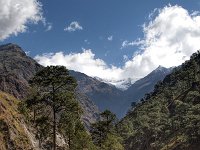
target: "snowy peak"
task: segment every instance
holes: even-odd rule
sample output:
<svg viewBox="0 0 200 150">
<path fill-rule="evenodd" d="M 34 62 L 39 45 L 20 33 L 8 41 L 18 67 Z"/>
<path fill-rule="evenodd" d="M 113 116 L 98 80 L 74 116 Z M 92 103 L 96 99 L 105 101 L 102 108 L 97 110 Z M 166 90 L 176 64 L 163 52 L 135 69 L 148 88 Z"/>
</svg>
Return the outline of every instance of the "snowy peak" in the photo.
<svg viewBox="0 0 200 150">
<path fill-rule="evenodd" d="M 135 83 L 143 79 L 146 80 L 146 79 L 149 80 L 152 78 L 154 78 L 155 74 L 158 76 L 160 76 L 158 75 L 162 76 L 166 74 L 169 74 L 173 68 L 174 67 L 168 68 L 166 68 L 160 65 L 161 66 L 159 66 L 154 70 L 148 74 L 148 75 L 143 78 L 131 78 L 119 80 L 112 80 L 102 79 L 98 77 L 93 77 L 96 79 L 100 81 L 101 82 L 103 82 L 109 84 L 110 86 L 114 86 L 120 90 L 125 91 L 129 89 L 129 87 L 130 87 Z M 145 83 L 145 85 L 147 84 L 149 83 Z M 142 86 L 144 86 L 143 84 Z"/>
<path fill-rule="evenodd" d="M 127 90 L 137 79 L 131 79 L 131 78 L 119 80 L 109 80 L 103 79 L 96 77 L 94 78 L 98 80 L 101 82 L 103 82 L 109 84 L 110 86 L 114 86 L 120 90 L 123 91 Z"/>
</svg>

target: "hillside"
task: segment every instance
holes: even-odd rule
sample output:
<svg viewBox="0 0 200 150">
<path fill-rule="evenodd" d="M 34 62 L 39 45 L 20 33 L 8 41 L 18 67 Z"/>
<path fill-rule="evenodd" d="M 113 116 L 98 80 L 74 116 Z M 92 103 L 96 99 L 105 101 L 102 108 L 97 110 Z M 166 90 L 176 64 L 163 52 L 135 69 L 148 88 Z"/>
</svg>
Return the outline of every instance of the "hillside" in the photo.
<svg viewBox="0 0 200 150">
<path fill-rule="evenodd" d="M 19 102 L 19 100 L 8 94 L 1 92 L 0 93 L 0 138 L 0 149 L 3 150 L 18 149 L 16 150 L 21 149 L 25 150 L 32 149 L 33 147 L 30 140 L 29 136 L 26 131 L 26 126 L 24 122 L 23 116 L 21 115 L 20 114 L 18 110 L 17 105 Z"/>
<path fill-rule="evenodd" d="M 14 44 L 8 44 L 0 46 L 0 90 L 9 93 L 13 95 L 17 98 L 23 98 L 26 96 L 27 92 L 27 88 L 29 87 L 28 82 L 29 79 L 38 71 L 43 67 L 31 58 L 27 56 L 26 55 L 24 51 L 18 45 Z"/>
<path fill-rule="evenodd" d="M 124 90 L 123 96 L 125 100 L 122 106 L 121 105 L 122 112 L 123 117 L 127 112 L 130 107 L 132 102 L 138 102 L 145 94 L 153 91 L 154 87 L 158 81 L 162 81 L 165 77 L 167 75 L 172 71 L 172 68 L 165 68 L 161 66 L 158 67 L 158 68 L 154 70 L 146 76 L 143 78 L 137 81 L 133 84 L 125 91 Z"/>
<path fill-rule="evenodd" d="M 0 91 L 3 91 L 10 94 L 19 99 L 23 99 L 27 94 L 29 86 L 28 81 L 33 77 L 35 73 L 43 68 L 43 66 L 39 65 L 36 61 L 26 55 L 26 54 L 22 49 L 22 48 L 15 44 L 9 44 L 0 46 Z M 99 118 L 98 115 L 99 111 L 96 105 L 83 93 L 77 91 L 76 95 L 79 102 L 84 112 L 83 119 L 87 127 L 89 123 L 93 122 L 97 119 Z"/>
<path fill-rule="evenodd" d="M 78 90 L 80 93 L 84 93 L 88 97 L 97 105 L 100 111 L 105 111 L 103 110 L 108 109 L 115 113 L 119 116 L 120 114 L 119 109 L 120 111 L 120 106 L 123 101 L 122 96 L 123 92 L 115 87 L 111 85 L 107 84 L 96 79 L 88 76 L 82 73 L 73 71 L 70 71 L 70 74 L 74 77 L 75 77 L 78 83 Z"/>
<path fill-rule="evenodd" d="M 170 69 L 163 68 L 159 68 L 142 79 L 139 80 L 132 85 L 128 90 L 124 91 L 119 90 L 114 86 L 107 84 L 96 79 L 88 76 L 80 72 L 70 71 L 70 74 L 75 77 L 78 83 L 77 94 L 78 99 L 84 110 L 85 111 L 84 120 L 90 120 L 86 123 L 92 122 L 98 118 L 98 114 L 99 110 L 102 111 L 108 109 L 117 114 L 118 117 L 121 118 L 125 115 L 133 101 L 137 101 L 144 96 L 145 93 L 152 91 L 154 86 L 158 81 L 163 79 L 165 75 L 167 75 L 170 71 Z M 40 65 L 35 61 L 26 55 L 24 51 L 18 45 L 14 44 L 7 44 L 0 46 L 0 90 L 4 91 L 13 95 L 18 98 L 23 98 L 26 96 L 28 87 L 28 80 L 38 71 L 44 67 Z M 83 96 L 78 96 L 81 94 Z"/>
<path fill-rule="evenodd" d="M 174 69 L 171 74 L 167 75 L 164 79 L 163 82 L 159 82 L 155 87 L 154 91 L 146 95 L 138 104 L 134 105 L 132 109 L 129 113 L 118 125 L 119 131 L 125 140 L 126 149 L 129 150 L 135 149 L 136 150 L 149 150 L 153 149 L 170 150 L 198 150 L 200 145 L 200 78 L 200 53 L 198 52 L 191 56 L 191 59 L 180 66 Z"/>
<path fill-rule="evenodd" d="M 70 74 L 75 77 L 78 82 L 78 91 L 85 94 L 97 105 L 100 110 L 101 111 L 105 111 L 103 110 L 108 109 L 115 113 L 120 118 L 124 117 L 130 107 L 132 102 L 136 102 L 140 100 L 145 94 L 146 93 L 153 91 L 153 89 L 155 85 L 158 81 L 162 81 L 165 76 L 170 73 L 172 69 L 170 67 L 169 69 L 162 67 L 158 67 L 157 69 L 153 71 L 145 77 L 137 81 L 126 90 L 124 91 L 119 90 L 119 89 L 114 86 L 108 84 L 98 80 L 98 79 L 90 77 L 82 73 L 73 71 L 70 71 Z"/>
</svg>

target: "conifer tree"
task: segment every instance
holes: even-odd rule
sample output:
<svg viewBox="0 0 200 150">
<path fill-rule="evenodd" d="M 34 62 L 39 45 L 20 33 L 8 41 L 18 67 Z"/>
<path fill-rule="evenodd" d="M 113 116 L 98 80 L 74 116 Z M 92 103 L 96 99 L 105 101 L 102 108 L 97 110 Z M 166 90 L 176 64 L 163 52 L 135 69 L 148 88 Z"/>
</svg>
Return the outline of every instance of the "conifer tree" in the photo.
<svg viewBox="0 0 200 150">
<path fill-rule="evenodd" d="M 50 66 L 46 67 L 35 75 L 30 81 L 31 87 L 37 90 L 36 91 L 35 94 L 30 94 L 26 101 L 28 108 L 29 108 L 33 111 L 34 121 L 36 121 L 36 124 L 38 128 L 38 134 L 37 134 L 40 139 L 42 135 L 40 131 L 44 131 L 45 123 L 46 123 L 50 124 L 53 137 L 52 136 L 53 142 L 53 149 L 56 150 L 56 140 L 57 128 L 60 118 L 58 114 L 60 115 L 67 112 L 68 111 L 72 111 L 73 113 L 73 107 L 71 106 L 72 104 L 77 105 L 79 104 L 75 101 L 75 96 L 76 80 L 72 77 L 69 74 L 68 70 L 63 66 Z M 40 108 L 39 110 L 37 109 Z M 38 111 L 37 113 L 35 112 Z"/>
</svg>

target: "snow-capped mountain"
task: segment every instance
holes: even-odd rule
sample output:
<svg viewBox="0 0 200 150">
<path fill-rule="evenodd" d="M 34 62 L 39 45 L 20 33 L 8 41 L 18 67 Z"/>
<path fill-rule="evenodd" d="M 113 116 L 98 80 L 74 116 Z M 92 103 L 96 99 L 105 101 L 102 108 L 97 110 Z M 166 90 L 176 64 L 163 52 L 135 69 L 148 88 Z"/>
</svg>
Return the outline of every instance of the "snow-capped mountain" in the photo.
<svg viewBox="0 0 200 150">
<path fill-rule="evenodd" d="M 112 86 L 114 86 L 119 89 L 123 91 L 127 90 L 131 85 L 135 83 L 135 81 L 139 80 L 137 79 L 131 79 L 131 78 L 119 80 L 110 80 L 102 79 L 98 77 L 95 77 L 95 79 L 100 80 L 98 81 L 103 82 L 108 84 Z"/>
<path fill-rule="evenodd" d="M 160 66 L 158 68 L 153 71 L 145 77 L 135 82 L 131 79 L 118 81 L 103 80 L 99 78 L 95 77 L 95 78 L 90 77 L 82 73 L 74 72 L 72 72 L 72 74 L 77 80 L 79 84 L 79 89 L 84 93 L 98 106 L 101 111 L 108 109 L 115 113 L 116 113 L 119 118 L 123 117 L 126 113 L 134 100 L 135 102 L 139 101 L 146 93 L 153 91 L 154 86 L 158 81 L 163 80 L 165 76 L 169 74 L 172 70 L 172 68 L 167 69 L 161 66 Z"/>
</svg>

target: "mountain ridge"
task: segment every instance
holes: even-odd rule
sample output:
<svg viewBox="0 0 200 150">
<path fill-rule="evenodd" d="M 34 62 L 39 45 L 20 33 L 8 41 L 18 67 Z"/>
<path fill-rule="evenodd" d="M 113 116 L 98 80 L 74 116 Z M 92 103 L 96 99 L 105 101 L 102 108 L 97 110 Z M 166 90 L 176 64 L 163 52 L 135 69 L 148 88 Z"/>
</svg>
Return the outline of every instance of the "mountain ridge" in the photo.
<svg viewBox="0 0 200 150">
<path fill-rule="evenodd" d="M 143 97 L 146 92 L 150 92 L 153 88 L 157 81 L 162 80 L 166 74 L 165 72 L 161 72 L 160 77 L 156 76 L 153 82 L 146 83 L 140 82 L 148 77 L 139 80 L 130 86 L 127 90 L 123 91 L 119 89 L 112 85 L 102 82 L 95 78 L 87 76 L 86 74 L 78 72 L 69 69 L 70 74 L 76 78 L 78 83 L 77 93 L 82 93 L 87 96 L 82 96 L 85 97 L 85 102 L 88 103 L 83 105 L 84 107 L 91 106 L 90 110 L 86 109 L 90 115 L 85 120 L 91 118 L 92 121 L 91 115 L 92 117 L 91 110 L 98 112 L 98 108 L 101 111 L 108 109 L 115 113 L 119 118 L 123 117 L 126 113 L 131 105 L 132 100 L 137 101 L 142 97 Z M 28 80 L 38 71 L 44 67 L 40 65 L 34 60 L 26 54 L 18 45 L 9 43 L 4 45 L 0 46 L 0 60 L 2 60 L 0 64 L 0 86 L 1 84 L 0 90 L 7 92 L 13 95 L 18 98 L 23 98 L 27 94 L 27 90 L 22 90 L 28 88 Z M 140 86 L 140 89 L 136 88 L 131 88 L 135 86 L 135 85 Z M 97 117 L 97 113 L 94 113 L 93 117 Z M 154 74 L 158 74 L 159 72 L 154 72 Z M 12 62 L 9 58 L 13 58 Z M 136 93 L 140 96 L 134 94 Z M 89 100 L 91 104 L 89 105 Z M 162 70 L 162 67 L 159 68 Z M 81 96 L 77 96 L 80 98 Z"/>
<path fill-rule="evenodd" d="M 2 91 L 8 93 L 12 95 L 18 99 L 22 99 L 25 98 L 28 93 L 29 85 L 28 81 L 33 77 L 35 73 L 44 68 L 44 67 L 39 64 L 25 53 L 19 45 L 9 43 L 4 45 L 0 46 L 0 91 Z M 97 107 L 88 97 L 83 95 L 83 92 L 81 95 L 79 90 L 76 93 L 77 98 L 81 105 L 84 111 L 83 119 L 87 127 L 90 123 L 97 121 L 98 117 L 99 111 Z"/>
<path fill-rule="evenodd" d="M 193 54 L 188 61 L 187 61 L 180 66 L 173 69 L 171 73 L 166 76 L 162 82 L 158 82 L 155 86 L 154 90 L 141 99 L 138 104 L 132 105 L 132 108 L 126 116 L 120 122 L 118 127 L 121 134 L 125 140 L 125 146 L 127 150 L 133 150 L 131 149 L 140 150 L 152 149 L 171 150 L 198 150 L 200 145 L 199 138 L 200 140 L 200 127 L 199 123 L 200 119 L 200 91 L 200 52 L 198 52 Z"/>
</svg>

